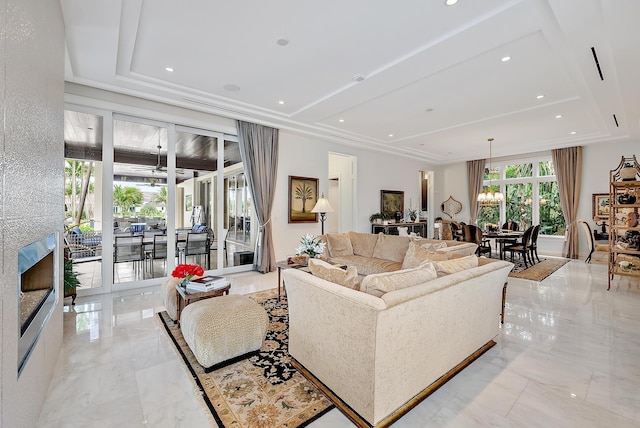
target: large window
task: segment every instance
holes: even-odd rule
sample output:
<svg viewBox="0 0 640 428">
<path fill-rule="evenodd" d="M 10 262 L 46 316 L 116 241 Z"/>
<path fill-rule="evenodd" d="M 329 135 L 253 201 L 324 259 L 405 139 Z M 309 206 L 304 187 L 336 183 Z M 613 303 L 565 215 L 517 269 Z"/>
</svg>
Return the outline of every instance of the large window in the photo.
<svg viewBox="0 0 640 428">
<path fill-rule="evenodd" d="M 564 235 L 566 226 L 560 205 L 555 172 L 551 159 L 538 159 L 517 162 L 511 161 L 492 165 L 492 171 L 485 170 L 484 184 L 485 188 L 490 186 L 492 191 L 500 190 L 505 196 L 505 201 L 500 204 L 479 207 L 478 224 L 483 229 L 487 223 L 500 225 L 508 221 L 513 221 L 518 223 L 520 230 L 525 230 L 533 224 L 541 224 L 540 235 Z"/>
</svg>

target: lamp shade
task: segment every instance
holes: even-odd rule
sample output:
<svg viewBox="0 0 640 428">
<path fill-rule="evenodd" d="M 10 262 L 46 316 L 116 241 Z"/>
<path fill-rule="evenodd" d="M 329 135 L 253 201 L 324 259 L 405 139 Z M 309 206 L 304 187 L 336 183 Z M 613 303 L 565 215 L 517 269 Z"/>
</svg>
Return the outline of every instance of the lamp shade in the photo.
<svg viewBox="0 0 640 428">
<path fill-rule="evenodd" d="M 334 212 L 334 211 L 329 202 L 324 196 L 324 194 L 322 194 L 321 198 L 319 198 L 316 204 L 312 210 L 310 211 L 313 213 L 325 213 Z"/>
</svg>

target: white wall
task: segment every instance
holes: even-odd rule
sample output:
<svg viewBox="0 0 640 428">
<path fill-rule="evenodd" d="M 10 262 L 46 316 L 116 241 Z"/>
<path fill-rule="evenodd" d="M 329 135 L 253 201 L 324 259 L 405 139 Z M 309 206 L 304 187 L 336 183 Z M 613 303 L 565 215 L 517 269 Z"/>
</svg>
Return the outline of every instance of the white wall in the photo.
<svg viewBox="0 0 640 428">
<path fill-rule="evenodd" d="M 592 193 L 609 193 L 609 172 L 618 166 L 622 156 L 629 157 L 633 155 L 640 157 L 640 144 L 636 142 L 624 143 L 611 142 L 594 144 L 583 146 L 583 161 L 582 182 L 578 215 L 578 219 L 583 218 L 591 224 L 592 229 L 596 227 L 595 223 L 592 218 Z M 440 211 L 440 204 L 451 195 L 463 204 L 463 211 L 455 217 L 457 221 L 469 222 L 469 204 L 467 192 L 467 180 L 466 163 L 457 163 L 436 168 L 436 187 L 435 216 L 448 217 Z M 539 237 L 539 253 L 550 255 L 560 256 L 564 239 Z M 585 259 L 588 253 L 586 238 L 580 230 L 580 258 Z M 493 160 L 501 161 L 502 157 Z"/>
<path fill-rule="evenodd" d="M 53 232 L 62 232 L 64 218 L 63 191 L 64 152 L 63 147 L 64 41 L 64 27 L 59 1 L 35 0 L 24 2 L 10 2 L 2 0 L 0 4 L 0 32 L 3 36 L 0 45 L 0 92 L 2 96 L 0 138 L 0 220 L 2 249 L 0 287 L 1 350 L 0 355 L 0 426 L 13 428 L 32 427 L 36 425 L 46 393 L 62 344 L 62 297 L 32 352 L 20 377 L 17 376 L 17 351 L 19 331 L 18 300 L 18 249 Z M 60 288 L 56 291 L 62 296 L 62 263 L 59 263 Z"/>
<path fill-rule="evenodd" d="M 321 223 L 288 224 L 288 175 L 319 178 L 319 191 L 328 194 L 328 180 L 329 176 L 328 159 L 328 152 L 337 152 L 357 157 L 357 202 L 354 208 L 356 221 L 353 230 L 371 233 L 370 214 L 380 211 L 380 190 L 399 190 L 405 192 L 405 207 L 408 207 L 409 199 L 413 200 L 415 206 L 419 200 L 420 189 L 418 178 L 418 171 L 432 168 L 423 162 L 399 156 L 395 156 L 357 148 L 343 146 L 286 131 L 279 131 L 279 154 L 277 188 L 272 216 L 276 258 L 281 259 L 288 255 L 294 254 L 300 239 L 306 233 L 321 235 Z"/>
</svg>

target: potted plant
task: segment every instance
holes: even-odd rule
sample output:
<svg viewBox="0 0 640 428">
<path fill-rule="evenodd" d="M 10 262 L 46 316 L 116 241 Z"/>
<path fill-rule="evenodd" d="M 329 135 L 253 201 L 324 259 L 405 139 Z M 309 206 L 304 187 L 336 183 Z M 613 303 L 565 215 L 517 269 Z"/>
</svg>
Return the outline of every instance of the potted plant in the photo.
<svg viewBox="0 0 640 428">
<path fill-rule="evenodd" d="M 377 224 L 381 224 L 383 219 L 385 218 L 384 214 L 378 212 L 373 214 L 369 217 L 370 222 L 373 223 Z"/>
<path fill-rule="evenodd" d="M 72 305 L 75 305 L 75 300 L 77 296 L 76 288 L 80 283 L 79 279 L 77 278 L 78 274 L 73 271 L 73 262 L 70 260 L 65 260 L 64 265 L 64 297 L 72 297 Z"/>
</svg>

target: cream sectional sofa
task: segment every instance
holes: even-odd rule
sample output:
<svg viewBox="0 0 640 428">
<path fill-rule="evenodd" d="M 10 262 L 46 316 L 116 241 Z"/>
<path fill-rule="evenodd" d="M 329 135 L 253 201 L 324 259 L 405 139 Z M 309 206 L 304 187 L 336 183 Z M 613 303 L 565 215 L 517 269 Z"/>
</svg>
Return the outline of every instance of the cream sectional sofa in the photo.
<svg viewBox="0 0 640 428">
<path fill-rule="evenodd" d="M 325 252 L 321 258 L 329 262 L 356 267 L 358 275 L 368 275 L 399 270 L 403 268 L 403 262 L 411 240 L 421 246 L 432 247 L 433 251 L 450 255 L 465 256 L 474 254 L 477 248 L 477 244 L 451 240 L 438 240 L 422 238 L 412 238 L 405 236 L 361 233 L 352 231 L 345 233 L 332 233 L 326 234 L 321 237 L 326 244 Z"/>
<path fill-rule="evenodd" d="M 396 419 L 411 408 L 410 399 L 421 400 L 430 393 L 428 387 L 450 371 L 461 368 L 494 344 L 493 340 L 499 333 L 500 317 L 507 277 L 513 265 L 505 261 L 481 259 L 478 266 L 432 279 L 423 283 L 389 292 L 379 297 L 334 283 L 295 269 L 290 269 L 283 272 L 286 283 L 289 309 L 289 352 L 300 370 L 309 372 L 349 406 L 340 408 L 354 419 L 358 421 L 358 416 L 371 425 L 385 424 Z"/>
</svg>

